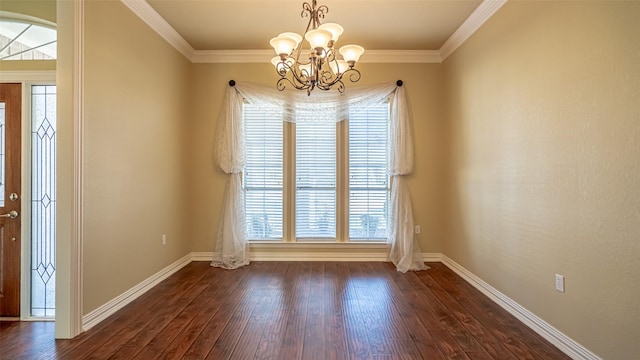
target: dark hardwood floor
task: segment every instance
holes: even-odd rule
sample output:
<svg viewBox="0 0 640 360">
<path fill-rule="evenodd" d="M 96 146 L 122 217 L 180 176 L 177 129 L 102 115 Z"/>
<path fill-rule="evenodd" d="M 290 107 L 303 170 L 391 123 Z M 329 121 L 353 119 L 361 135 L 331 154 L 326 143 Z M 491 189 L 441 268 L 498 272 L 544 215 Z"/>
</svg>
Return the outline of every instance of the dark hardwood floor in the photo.
<svg viewBox="0 0 640 360">
<path fill-rule="evenodd" d="M 3 322 L 0 326 L 0 359 L 354 359 L 568 359 L 568 357 L 487 298 L 440 263 L 430 263 L 432 270 L 401 274 L 390 263 L 332 262 L 254 262 L 250 266 L 231 271 L 210 267 L 208 263 L 193 262 L 100 324 L 72 340 L 53 340 L 54 323 L 48 322 Z"/>
</svg>

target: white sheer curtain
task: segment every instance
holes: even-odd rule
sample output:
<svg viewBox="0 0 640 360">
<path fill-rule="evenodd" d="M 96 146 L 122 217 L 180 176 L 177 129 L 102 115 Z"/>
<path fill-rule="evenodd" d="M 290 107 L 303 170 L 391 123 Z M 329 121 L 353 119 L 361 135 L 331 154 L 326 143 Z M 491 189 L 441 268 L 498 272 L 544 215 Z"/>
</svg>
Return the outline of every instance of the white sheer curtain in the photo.
<svg viewBox="0 0 640 360">
<path fill-rule="evenodd" d="M 229 179 L 221 216 L 214 260 L 211 265 L 232 269 L 249 264 L 250 257 L 245 225 L 241 174 L 244 164 L 243 127 L 242 105 L 244 101 L 257 105 L 264 104 L 264 111 L 269 111 L 275 106 L 284 110 L 283 121 L 295 122 L 304 121 L 340 121 L 347 119 L 350 107 L 364 108 L 378 104 L 392 98 L 390 122 L 390 174 L 392 178 L 389 225 L 390 233 L 388 240 L 390 258 L 399 271 L 422 270 L 427 268 L 420 258 L 421 254 L 416 240 L 413 235 L 413 221 L 410 197 L 402 176 L 412 173 L 413 167 L 413 143 L 411 133 L 409 115 L 403 88 L 393 83 L 366 87 L 350 88 L 342 94 L 334 91 L 314 93 L 310 96 L 300 91 L 278 91 L 270 87 L 247 83 L 236 82 L 235 86 L 228 88 L 218 128 L 217 145 L 217 158 L 220 168 L 229 175 Z M 299 118 L 295 115 L 302 111 L 306 116 Z"/>
<path fill-rule="evenodd" d="M 244 193 L 242 187 L 242 172 L 245 161 L 242 106 L 243 98 L 233 87 L 229 87 L 226 93 L 221 116 L 218 122 L 217 137 L 217 149 L 216 154 L 218 165 L 229 177 L 226 187 L 220 219 L 214 258 L 211 265 L 228 269 L 234 269 L 250 264 L 250 255 L 245 226 L 244 205 Z"/>
<path fill-rule="evenodd" d="M 389 150 L 389 167 L 391 179 L 391 189 L 389 219 L 389 235 L 388 239 L 389 249 L 389 258 L 400 272 L 424 270 L 428 268 L 421 259 L 421 251 L 418 243 L 414 236 L 414 224 L 410 193 L 403 176 L 410 174 L 413 170 L 413 140 L 409 116 L 409 112 L 403 87 L 398 87 L 392 99 L 390 113 Z"/>
</svg>

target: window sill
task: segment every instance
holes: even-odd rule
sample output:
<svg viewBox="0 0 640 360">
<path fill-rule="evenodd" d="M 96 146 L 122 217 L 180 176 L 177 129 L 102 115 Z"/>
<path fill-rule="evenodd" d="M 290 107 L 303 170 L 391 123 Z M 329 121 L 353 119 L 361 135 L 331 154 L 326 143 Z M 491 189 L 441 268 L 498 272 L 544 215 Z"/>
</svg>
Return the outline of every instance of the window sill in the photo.
<svg viewBox="0 0 640 360">
<path fill-rule="evenodd" d="M 261 240 L 257 240 L 255 241 L 249 241 L 250 248 L 253 249 L 273 248 L 277 249 L 282 248 L 292 248 L 299 249 L 312 248 L 335 249 L 342 249 L 346 248 L 355 249 L 387 249 L 387 242 L 367 241 L 338 242 L 334 241 L 304 241 L 290 242 Z"/>
<path fill-rule="evenodd" d="M 254 261 L 379 261 L 383 262 L 388 261 L 388 252 L 386 243 L 374 242 L 342 243 L 344 242 L 284 242 L 255 241 L 250 242 L 251 260 Z"/>
</svg>

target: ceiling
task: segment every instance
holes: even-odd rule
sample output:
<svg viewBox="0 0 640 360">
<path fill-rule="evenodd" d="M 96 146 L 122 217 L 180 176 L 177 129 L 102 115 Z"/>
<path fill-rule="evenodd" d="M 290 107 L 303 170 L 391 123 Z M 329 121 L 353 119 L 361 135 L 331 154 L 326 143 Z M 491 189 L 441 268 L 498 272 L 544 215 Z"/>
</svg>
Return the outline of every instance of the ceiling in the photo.
<svg viewBox="0 0 640 360">
<path fill-rule="evenodd" d="M 329 10 L 323 22 L 336 22 L 344 27 L 344 32 L 338 42 L 338 46 L 350 43 L 358 44 L 370 50 L 438 50 L 478 7 L 483 0 L 318 0 L 318 4 L 328 6 Z M 302 34 L 309 20 L 301 18 L 303 0 L 258 1 L 254 0 L 147 0 L 148 4 L 195 50 L 261 50 L 270 49 L 269 40 L 281 32 L 290 31 Z"/>
</svg>

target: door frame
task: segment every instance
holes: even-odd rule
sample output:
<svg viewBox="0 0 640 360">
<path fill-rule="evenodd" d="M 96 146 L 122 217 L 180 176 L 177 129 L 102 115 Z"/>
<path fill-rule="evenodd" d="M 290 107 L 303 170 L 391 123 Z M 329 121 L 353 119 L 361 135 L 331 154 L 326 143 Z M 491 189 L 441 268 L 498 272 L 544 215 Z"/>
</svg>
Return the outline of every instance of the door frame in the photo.
<svg viewBox="0 0 640 360">
<path fill-rule="evenodd" d="M 32 317 L 30 314 L 31 306 L 30 300 L 31 296 L 31 265 L 30 261 L 31 255 L 31 152 L 31 85 L 50 85 L 56 83 L 56 70 L 44 70 L 42 71 L 0 71 L 0 83 L 21 83 L 21 129 L 21 179 L 22 194 L 20 199 L 22 208 L 21 213 L 22 222 L 21 229 L 21 265 L 20 308 L 20 321 L 53 321 L 53 318 Z"/>
<path fill-rule="evenodd" d="M 83 240 L 83 156 L 84 100 L 84 5 L 86 0 L 56 1 L 57 21 L 58 56 L 55 73 L 60 80 L 57 84 L 57 122 L 59 135 L 57 146 L 57 166 L 56 254 L 56 305 L 55 338 L 60 339 L 70 339 L 83 332 L 83 258 L 82 254 Z"/>
</svg>

